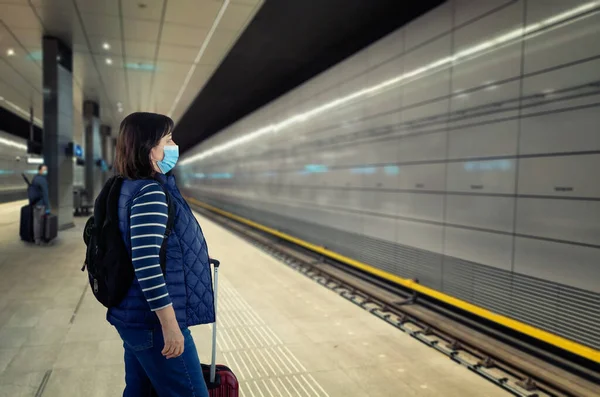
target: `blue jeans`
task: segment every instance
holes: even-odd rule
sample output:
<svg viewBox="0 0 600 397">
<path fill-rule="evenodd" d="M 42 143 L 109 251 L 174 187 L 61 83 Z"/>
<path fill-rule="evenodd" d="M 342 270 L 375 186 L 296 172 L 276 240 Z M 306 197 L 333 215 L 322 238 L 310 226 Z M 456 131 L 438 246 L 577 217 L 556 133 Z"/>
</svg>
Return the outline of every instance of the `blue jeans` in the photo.
<svg viewBox="0 0 600 397">
<path fill-rule="evenodd" d="M 140 397 L 153 396 L 157 394 L 161 397 L 208 397 L 208 391 L 203 376 L 201 366 L 195 344 L 188 328 L 182 330 L 185 339 L 183 355 L 168 360 L 160 353 L 164 347 L 163 335 L 160 329 L 146 330 L 116 327 L 124 343 L 125 374 L 126 386 L 123 397 Z"/>
</svg>

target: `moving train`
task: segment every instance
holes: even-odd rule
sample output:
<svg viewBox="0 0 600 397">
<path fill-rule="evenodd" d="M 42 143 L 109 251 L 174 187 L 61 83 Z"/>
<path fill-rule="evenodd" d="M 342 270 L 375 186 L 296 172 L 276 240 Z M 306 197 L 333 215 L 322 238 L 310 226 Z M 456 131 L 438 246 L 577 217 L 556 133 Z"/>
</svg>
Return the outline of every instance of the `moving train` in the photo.
<svg viewBox="0 0 600 397">
<path fill-rule="evenodd" d="M 489 2 L 477 9 L 460 8 L 460 2 L 447 2 L 204 141 L 184 154 L 177 170 L 187 195 L 201 202 L 280 231 L 360 263 L 383 278 L 417 281 L 477 314 L 588 358 L 597 357 L 600 344 L 600 184 L 596 173 L 600 165 L 600 13 L 597 2 L 506 2 Z"/>
<path fill-rule="evenodd" d="M 38 165 L 42 163 L 43 159 L 38 156 L 28 154 L 27 140 L 0 130 L 0 203 L 26 199 L 27 197 L 27 186 L 22 176 L 23 174 L 30 179 L 37 173 Z"/>
</svg>

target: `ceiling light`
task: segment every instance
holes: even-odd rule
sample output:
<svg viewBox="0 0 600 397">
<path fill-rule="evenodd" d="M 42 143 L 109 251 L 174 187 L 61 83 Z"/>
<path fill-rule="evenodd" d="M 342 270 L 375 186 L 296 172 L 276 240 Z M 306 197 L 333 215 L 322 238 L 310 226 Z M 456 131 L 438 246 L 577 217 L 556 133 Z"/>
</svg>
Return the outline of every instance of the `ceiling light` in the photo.
<svg viewBox="0 0 600 397">
<path fill-rule="evenodd" d="M 130 69 L 146 71 L 151 71 L 155 70 L 155 68 L 154 64 L 146 64 L 138 62 L 139 63 L 127 63 L 125 64 L 125 68 Z"/>
<path fill-rule="evenodd" d="M 29 60 L 34 61 L 41 61 L 42 59 L 42 51 L 31 51 L 27 57 Z"/>
<path fill-rule="evenodd" d="M 111 47 L 109 43 L 105 42 L 102 46 L 104 50 L 110 50 Z"/>
<path fill-rule="evenodd" d="M 113 63 L 112 59 L 110 58 L 106 58 L 105 62 L 106 62 L 107 65 L 112 65 Z"/>
<path fill-rule="evenodd" d="M 7 51 L 7 55 L 10 56 L 14 56 L 15 54 L 15 53 L 14 49 L 10 48 Z"/>
<path fill-rule="evenodd" d="M 44 159 L 43 158 L 35 157 L 28 157 L 27 159 L 27 163 L 30 164 L 42 164 L 44 163 Z"/>
</svg>

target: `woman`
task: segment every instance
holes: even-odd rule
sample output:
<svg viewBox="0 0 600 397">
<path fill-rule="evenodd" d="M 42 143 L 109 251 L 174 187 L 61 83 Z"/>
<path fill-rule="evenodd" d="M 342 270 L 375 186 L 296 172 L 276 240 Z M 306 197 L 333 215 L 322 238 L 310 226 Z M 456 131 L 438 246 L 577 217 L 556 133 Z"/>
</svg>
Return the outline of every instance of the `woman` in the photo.
<svg viewBox="0 0 600 397">
<path fill-rule="evenodd" d="M 124 242 L 130 251 L 135 272 L 135 278 L 125 298 L 119 305 L 108 310 L 107 319 L 116 328 L 124 342 L 126 387 L 123 396 L 139 397 L 152 395 L 153 389 L 162 397 L 175 396 L 208 396 L 196 348 L 188 327 L 215 321 L 212 285 L 208 253 L 202 231 L 190 209 L 177 188 L 174 177 L 169 174 L 178 160 L 178 147 L 172 139 L 173 121 L 166 116 L 150 113 L 133 113 L 125 118 L 121 124 L 116 149 L 115 163 L 116 173 L 126 178 L 122 185 L 119 203 L 119 223 Z M 166 267 L 164 275 L 160 265 L 160 250 L 170 212 L 173 218 L 172 230 L 166 244 Z M 168 205 L 175 206 L 169 211 Z"/>
</svg>

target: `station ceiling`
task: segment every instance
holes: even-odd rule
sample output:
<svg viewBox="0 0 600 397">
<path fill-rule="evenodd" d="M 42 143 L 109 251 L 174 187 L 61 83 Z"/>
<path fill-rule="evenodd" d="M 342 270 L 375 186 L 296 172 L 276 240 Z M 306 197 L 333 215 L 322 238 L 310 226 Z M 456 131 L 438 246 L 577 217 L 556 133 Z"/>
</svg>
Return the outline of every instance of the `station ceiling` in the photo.
<svg viewBox="0 0 600 397">
<path fill-rule="evenodd" d="M 81 0 L 0 0 L 0 106 L 28 120 L 30 106 L 34 111 L 35 123 L 41 127 L 43 123 L 42 80 L 42 39 L 45 34 L 57 37 L 73 49 L 73 83 L 74 115 L 82 115 L 83 100 L 93 100 L 99 103 L 102 122 L 113 127 L 115 133 L 123 116 L 134 111 L 150 111 L 169 114 L 177 121 L 208 80 L 261 5 L 263 0 Z M 74 138 L 80 137 L 83 129 L 81 118 L 74 116 Z"/>
<path fill-rule="evenodd" d="M 175 136 L 183 151 L 192 146 L 437 5 L 444 0 L 236 0 L 0 0 L 0 107 L 28 120 L 31 107 L 36 125 L 43 128 L 42 39 L 44 35 L 56 36 L 73 49 L 73 89 L 74 139 L 82 143 L 83 122 L 81 117 L 84 99 L 99 102 L 102 123 L 111 126 L 115 135 L 121 119 L 132 111 L 151 111 L 170 115 L 177 124 Z"/>
</svg>

